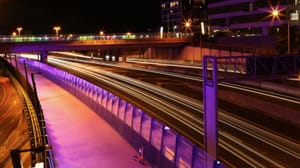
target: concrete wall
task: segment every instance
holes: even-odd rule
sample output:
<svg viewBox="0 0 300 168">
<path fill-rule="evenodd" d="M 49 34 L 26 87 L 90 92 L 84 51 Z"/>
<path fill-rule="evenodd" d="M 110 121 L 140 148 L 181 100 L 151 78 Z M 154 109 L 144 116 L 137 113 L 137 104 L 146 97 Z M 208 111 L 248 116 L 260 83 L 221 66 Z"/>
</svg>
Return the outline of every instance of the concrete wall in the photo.
<svg viewBox="0 0 300 168">
<path fill-rule="evenodd" d="M 247 56 L 252 54 L 250 53 L 240 52 L 236 52 L 232 51 L 217 49 L 203 48 L 200 51 L 200 47 L 196 46 L 186 46 L 183 48 L 149 48 L 142 54 L 136 57 L 150 59 L 174 60 L 186 61 L 195 62 L 201 62 L 204 55 L 221 56 Z"/>
</svg>

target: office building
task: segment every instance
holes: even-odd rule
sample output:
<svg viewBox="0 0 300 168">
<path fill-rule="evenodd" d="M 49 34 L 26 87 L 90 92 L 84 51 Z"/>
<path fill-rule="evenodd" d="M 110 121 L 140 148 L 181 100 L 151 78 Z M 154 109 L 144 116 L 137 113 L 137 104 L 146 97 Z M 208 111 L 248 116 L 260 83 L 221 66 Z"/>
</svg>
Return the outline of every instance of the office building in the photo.
<svg viewBox="0 0 300 168">
<path fill-rule="evenodd" d="M 161 4 L 161 21 L 164 32 L 172 33 L 177 32 L 191 32 L 195 33 L 200 32 L 200 28 L 201 22 L 206 23 L 207 21 L 206 8 L 206 4 L 205 0 L 163 0 Z M 191 27 L 187 27 L 186 24 L 188 21 Z"/>
<path fill-rule="evenodd" d="M 281 26 L 287 25 L 289 19 L 299 20 L 299 10 L 295 8 L 291 9 L 300 5 L 300 0 L 281 0 L 276 1 L 254 0 L 210 0 L 208 3 L 208 10 L 207 8 L 209 27 L 210 33 L 222 32 L 226 32 L 232 36 L 267 36 L 272 34 L 272 33 L 280 31 Z M 293 16 L 290 19 L 289 16 Z"/>
</svg>

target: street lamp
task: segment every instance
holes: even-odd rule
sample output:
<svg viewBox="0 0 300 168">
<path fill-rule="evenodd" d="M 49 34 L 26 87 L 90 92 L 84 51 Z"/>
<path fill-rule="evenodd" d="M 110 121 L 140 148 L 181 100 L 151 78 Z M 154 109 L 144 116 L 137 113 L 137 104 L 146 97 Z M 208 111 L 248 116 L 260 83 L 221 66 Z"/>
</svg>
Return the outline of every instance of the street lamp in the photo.
<svg viewBox="0 0 300 168">
<path fill-rule="evenodd" d="M 274 8 L 275 7 L 271 7 L 272 9 L 271 11 L 272 21 L 274 21 L 274 19 L 280 20 L 280 16 L 283 14 L 279 13 L 283 10 L 279 10 L 278 7 Z M 287 23 L 287 36 L 288 40 L 287 38 L 288 47 L 288 51 L 287 52 L 289 56 L 290 52 L 290 19 L 287 15 L 286 17 Z"/>
<path fill-rule="evenodd" d="M 99 33 L 101 36 L 104 35 L 104 31 L 101 30 Z"/>
<path fill-rule="evenodd" d="M 56 36 L 58 36 L 58 32 L 62 29 L 61 28 L 60 26 L 56 26 L 52 28 L 55 30 L 56 34 Z"/>
<path fill-rule="evenodd" d="M 99 35 L 100 35 L 100 39 L 101 39 L 105 40 L 104 33 L 104 31 L 102 30 L 100 30 Z"/>
<path fill-rule="evenodd" d="M 188 20 L 184 22 L 185 32 L 185 34 L 187 30 L 191 31 L 191 22 L 189 18 Z M 191 64 L 192 63 L 194 62 L 194 54 L 192 54 Z M 186 36 L 186 35 L 187 34 L 183 35 Z"/>
<path fill-rule="evenodd" d="M 21 32 L 23 29 L 22 27 L 17 27 L 18 35 L 19 36 L 20 36 Z"/>
<path fill-rule="evenodd" d="M 190 21 L 186 21 L 188 22 L 185 22 L 185 27 L 186 29 L 190 29 L 191 28 L 191 24 Z"/>
</svg>

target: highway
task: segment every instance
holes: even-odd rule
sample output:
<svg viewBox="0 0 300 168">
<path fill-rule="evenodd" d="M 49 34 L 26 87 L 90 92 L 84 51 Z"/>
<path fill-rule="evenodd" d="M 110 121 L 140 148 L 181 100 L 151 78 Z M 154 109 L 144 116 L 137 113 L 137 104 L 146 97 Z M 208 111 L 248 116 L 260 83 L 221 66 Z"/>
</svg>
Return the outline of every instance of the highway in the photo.
<svg viewBox="0 0 300 168">
<path fill-rule="evenodd" d="M 77 63 L 70 60 L 63 60 L 53 57 L 49 57 L 49 63 L 55 66 L 62 67 L 92 81 L 105 88 L 110 88 L 110 91 L 120 94 L 123 97 L 136 102 L 135 106 L 139 106 L 145 111 L 157 118 L 184 135 L 200 146 L 202 146 L 203 142 L 202 102 L 201 79 L 191 76 L 153 70 L 145 72 L 138 68 L 131 67 L 126 69 L 122 66 L 115 64 L 110 65 L 97 62 L 93 62 L 93 64 Z M 266 128 L 267 124 L 254 120 L 248 120 L 253 116 L 244 114 L 253 111 L 240 107 L 221 100 L 219 104 L 219 159 L 225 163 L 230 167 L 293 167 L 299 164 L 300 158 L 300 153 L 299 136 L 294 126 L 287 129 L 291 131 L 281 131 L 277 128 L 273 129 L 279 122 L 269 119 L 265 120 L 264 116 L 255 116 L 263 121 L 270 121 L 274 123 L 270 128 Z M 242 88 L 238 92 L 246 92 L 251 95 L 262 94 L 258 97 L 271 97 L 282 103 L 288 103 L 299 112 L 299 98 L 286 96 L 282 99 L 283 95 L 279 94 L 275 95 L 269 92 L 248 87 L 240 87 L 236 84 L 222 83 L 220 87 L 229 87 L 232 89 Z"/>
<path fill-rule="evenodd" d="M 28 127 L 26 118 L 24 115 L 23 107 L 23 103 L 17 91 L 16 93 L 15 87 L 11 81 L 8 77 L 3 75 L 4 73 L 0 67 L 0 72 L 3 73 L 0 77 L 0 121 L 1 125 L 0 130 L 0 167 L 2 168 L 9 167 L 13 166 L 11 161 L 10 152 L 13 149 L 26 149 L 30 148 L 30 141 L 29 143 L 30 138 L 28 132 Z M 26 153 L 21 156 L 23 167 L 29 167 L 31 163 L 31 157 L 30 153 Z M 0 63 L 0 65 L 4 67 L 3 64 Z"/>
</svg>

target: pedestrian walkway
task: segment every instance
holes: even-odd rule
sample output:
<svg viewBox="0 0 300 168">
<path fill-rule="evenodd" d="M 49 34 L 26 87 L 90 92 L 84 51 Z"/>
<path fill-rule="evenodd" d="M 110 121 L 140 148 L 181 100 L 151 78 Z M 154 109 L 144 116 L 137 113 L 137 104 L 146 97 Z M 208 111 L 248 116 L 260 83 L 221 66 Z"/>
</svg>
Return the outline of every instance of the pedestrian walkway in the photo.
<svg viewBox="0 0 300 168">
<path fill-rule="evenodd" d="M 54 156 L 54 159 L 56 168 L 129 168 L 152 167 L 149 165 L 143 165 L 134 160 L 133 157 L 138 152 L 107 123 L 88 107 L 70 93 L 43 76 L 36 73 L 34 76 L 39 99 L 43 110 L 47 129 Z M 28 74 L 33 73 L 28 70 Z"/>
</svg>

